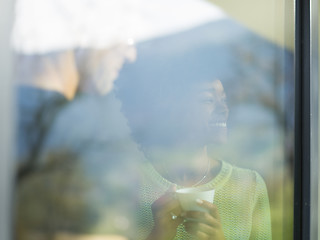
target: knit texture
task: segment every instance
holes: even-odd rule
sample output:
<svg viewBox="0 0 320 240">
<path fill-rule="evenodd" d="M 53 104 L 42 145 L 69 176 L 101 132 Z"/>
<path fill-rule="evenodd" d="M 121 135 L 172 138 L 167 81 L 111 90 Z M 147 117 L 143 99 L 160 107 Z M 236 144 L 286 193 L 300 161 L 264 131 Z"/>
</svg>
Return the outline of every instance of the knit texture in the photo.
<svg viewBox="0 0 320 240">
<path fill-rule="evenodd" d="M 237 239 L 241 240 L 250 239 L 260 240 L 272 239 L 271 230 L 270 212 L 269 201 L 266 186 L 262 178 L 257 172 L 232 166 L 226 162 L 222 162 L 222 167 L 218 175 L 211 181 L 196 188 L 203 190 L 215 189 L 215 193 L 214 202 L 217 206 L 220 214 L 223 230 L 226 239 Z M 141 203 L 139 209 L 139 239 L 145 239 L 148 235 L 153 227 L 153 221 L 151 209 L 151 204 L 168 190 L 173 184 L 162 177 L 153 167 L 149 162 L 144 167 L 144 179 L 141 188 Z M 185 231 L 183 225 L 179 225 L 175 239 L 181 239 L 185 240 L 194 238 Z M 178 185 L 178 189 L 183 187 Z"/>
</svg>

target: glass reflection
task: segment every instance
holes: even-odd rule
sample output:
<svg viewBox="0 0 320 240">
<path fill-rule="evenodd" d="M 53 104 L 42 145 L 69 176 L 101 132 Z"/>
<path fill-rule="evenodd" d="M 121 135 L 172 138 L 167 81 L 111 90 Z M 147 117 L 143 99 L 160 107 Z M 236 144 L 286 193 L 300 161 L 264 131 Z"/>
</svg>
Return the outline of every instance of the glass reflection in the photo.
<svg viewBox="0 0 320 240">
<path fill-rule="evenodd" d="M 93 238 L 114 239 L 126 239 L 134 234 L 133 212 L 135 208 L 135 192 L 137 180 L 133 164 L 127 162 L 128 155 L 117 150 L 125 145 L 128 153 L 134 146 L 128 136 L 125 124 L 118 108 L 120 103 L 109 94 L 123 64 L 135 60 L 136 54 L 134 43 L 129 34 L 120 25 L 130 29 L 129 23 L 134 12 L 130 7 L 133 3 L 122 1 L 113 2 L 107 1 L 37 1 L 19 0 L 16 4 L 16 15 L 13 33 L 13 45 L 16 51 L 15 78 L 17 85 L 18 118 L 17 123 L 17 151 L 15 239 L 89 239 Z M 101 29 L 101 24 L 108 20 L 109 25 Z M 108 96 L 103 101 L 101 95 Z"/>
<path fill-rule="evenodd" d="M 209 236 L 216 239 L 283 239 L 284 221 L 293 219 L 284 215 L 292 208 L 292 178 L 289 167 L 292 163 L 293 89 L 292 53 L 247 29 L 213 4 L 200 0 L 154 1 L 112 1 L 86 0 L 73 2 L 41 0 L 37 5 L 28 0 L 19 0 L 17 4 L 17 13 L 13 39 L 16 52 L 16 80 L 18 87 L 16 214 L 15 234 L 17 239 L 89 240 L 94 239 L 198 239 Z M 196 194 L 189 210 L 183 207 L 180 191 L 185 188 L 215 191 L 206 202 Z M 42 16 L 43 22 L 32 21 Z"/>
<path fill-rule="evenodd" d="M 130 97 L 123 97 L 123 108 L 133 135 L 135 139 L 151 165 L 147 163 L 143 168 L 143 179 L 141 185 L 141 209 L 139 213 L 141 222 L 139 228 L 143 229 L 145 236 L 140 238 L 155 239 L 187 239 L 191 237 L 199 238 L 203 237 L 219 239 L 232 239 L 236 236 L 242 239 L 271 239 L 271 232 L 270 213 L 268 195 L 265 184 L 260 175 L 253 171 L 242 169 L 232 166 L 214 155 L 209 156 L 207 150 L 207 144 L 220 145 L 225 144 L 227 137 L 227 126 L 228 110 L 224 89 L 220 80 L 203 80 L 195 78 L 190 73 L 188 78 L 164 78 L 160 81 L 155 82 L 150 78 L 147 86 L 143 80 L 136 80 L 130 90 Z M 174 192 L 185 187 L 193 188 L 202 191 L 215 190 L 214 199 L 200 203 L 200 211 L 190 211 L 183 209 Z M 196 70 L 194 61 L 185 70 L 187 74 Z M 210 214 L 202 214 L 205 210 Z M 138 102 L 133 104 L 134 100 Z"/>
</svg>

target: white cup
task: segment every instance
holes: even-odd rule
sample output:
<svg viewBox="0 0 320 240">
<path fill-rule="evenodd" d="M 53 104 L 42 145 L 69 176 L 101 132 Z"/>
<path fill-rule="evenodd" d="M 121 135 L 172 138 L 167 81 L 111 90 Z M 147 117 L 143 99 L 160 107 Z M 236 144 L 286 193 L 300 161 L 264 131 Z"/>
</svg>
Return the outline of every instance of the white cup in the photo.
<svg viewBox="0 0 320 240">
<path fill-rule="evenodd" d="M 206 191 L 202 191 L 196 188 L 184 188 L 176 191 L 176 195 L 179 201 L 181 206 L 184 211 L 199 211 L 206 212 L 205 208 L 199 206 L 197 202 L 197 199 L 204 200 L 209 201 L 207 202 L 213 203 L 215 190 L 214 189 Z"/>
</svg>

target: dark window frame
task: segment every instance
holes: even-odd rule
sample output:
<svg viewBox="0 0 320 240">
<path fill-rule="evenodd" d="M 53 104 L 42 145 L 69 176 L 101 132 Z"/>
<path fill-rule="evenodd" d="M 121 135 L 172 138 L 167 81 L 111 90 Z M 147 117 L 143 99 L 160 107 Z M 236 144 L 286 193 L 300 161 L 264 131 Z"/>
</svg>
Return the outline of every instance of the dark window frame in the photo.
<svg viewBox="0 0 320 240">
<path fill-rule="evenodd" d="M 294 240 L 303 240 L 310 239 L 310 155 L 310 124 L 311 120 L 310 109 L 310 31 L 310 0 L 296 0 L 295 11 L 295 93 L 295 155 L 294 172 L 295 176 L 294 187 Z"/>
</svg>

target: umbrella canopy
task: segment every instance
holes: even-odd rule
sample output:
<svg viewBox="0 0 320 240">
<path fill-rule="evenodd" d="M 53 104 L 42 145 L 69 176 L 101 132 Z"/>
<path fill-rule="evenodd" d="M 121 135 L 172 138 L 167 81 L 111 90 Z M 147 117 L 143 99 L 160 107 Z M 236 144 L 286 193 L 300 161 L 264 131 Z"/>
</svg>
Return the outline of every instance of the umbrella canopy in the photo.
<svg viewBox="0 0 320 240">
<path fill-rule="evenodd" d="M 149 0 L 136 0 L 132 1 L 126 0 L 109 1 L 101 0 L 18 0 L 15 9 L 15 18 L 12 36 L 12 43 L 15 50 L 24 53 L 43 53 L 81 47 L 88 48 L 107 48 L 133 38 L 137 41 L 142 41 L 156 37 L 184 30 L 209 21 L 218 20 L 225 17 L 224 13 L 214 5 L 202 0 L 165 0 L 161 1 Z"/>
</svg>

